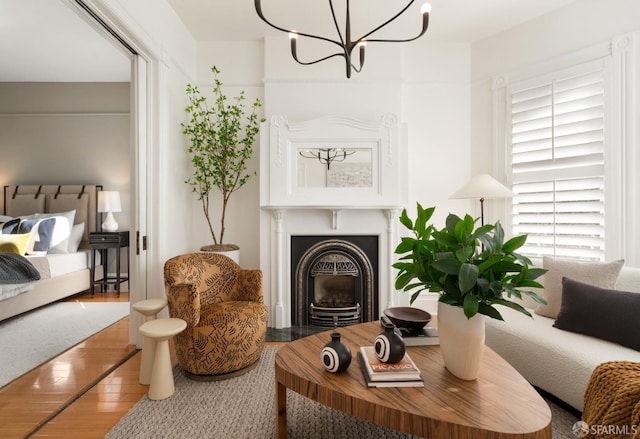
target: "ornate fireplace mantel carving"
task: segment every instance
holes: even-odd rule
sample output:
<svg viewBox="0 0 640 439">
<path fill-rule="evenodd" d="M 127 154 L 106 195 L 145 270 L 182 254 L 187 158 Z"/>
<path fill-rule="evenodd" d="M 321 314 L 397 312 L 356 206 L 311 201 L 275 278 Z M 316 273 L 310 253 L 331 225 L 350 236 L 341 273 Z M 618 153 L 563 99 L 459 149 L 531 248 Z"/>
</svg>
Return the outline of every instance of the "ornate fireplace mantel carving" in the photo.
<svg viewBox="0 0 640 439">
<path fill-rule="evenodd" d="M 393 114 L 385 114 L 377 121 L 364 121 L 342 116 L 331 116 L 300 122 L 292 122 L 284 115 L 272 116 L 269 123 L 262 123 L 261 142 L 262 147 L 261 164 L 261 206 L 307 206 L 312 205 L 335 206 L 374 206 L 403 204 L 407 191 L 405 174 L 407 170 L 404 127 Z M 348 149 L 351 154 L 359 153 L 350 158 L 352 164 L 340 163 L 344 169 L 332 171 L 326 170 L 328 176 L 317 176 L 320 171 L 311 169 L 314 158 L 299 159 L 314 149 Z M 367 181 L 350 184 L 348 178 L 359 179 L 364 168 Z M 324 184 L 318 184 L 317 179 L 328 179 Z M 307 178 L 316 180 L 309 184 Z"/>
</svg>

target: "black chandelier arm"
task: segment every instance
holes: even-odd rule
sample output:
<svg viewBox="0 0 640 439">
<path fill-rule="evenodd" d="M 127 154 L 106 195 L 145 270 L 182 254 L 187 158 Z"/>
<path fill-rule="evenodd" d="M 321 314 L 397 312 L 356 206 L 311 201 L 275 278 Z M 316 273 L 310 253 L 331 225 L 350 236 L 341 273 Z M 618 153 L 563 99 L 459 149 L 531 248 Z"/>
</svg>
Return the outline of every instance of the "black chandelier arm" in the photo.
<svg viewBox="0 0 640 439">
<path fill-rule="evenodd" d="M 299 150 L 299 155 L 305 158 L 314 159 L 316 159 L 320 160 L 320 154 L 319 152 L 315 154 L 311 153 L 310 151 L 306 153 L 310 154 L 312 155 L 305 155 L 305 152 L 301 150 L 300 152 Z"/>
<path fill-rule="evenodd" d="M 311 65 L 336 57 L 341 57 L 345 59 L 346 67 L 346 74 L 347 78 L 351 78 L 351 67 L 353 67 L 357 73 L 361 71 L 364 59 L 363 48 L 361 50 L 360 63 L 360 67 L 359 69 L 352 65 L 350 60 L 351 58 L 350 54 L 345 51 L 344 53 L 335 53 L 313 61 L 305 62 L 300 60 L 297 55 L 297 45 L 296 40 L 294 37 L 291 41 L 291 53 L 294 60 L 298 63 L 302 65 Z"/>
<path fill-rule="evenodd" d="M 254 0 L 255 8 L 258 15 L 265 23 L 274 28 L 280 31 L 285 32 L 289 34 L 295 34 L 298 36 L 302 36 L 316 39 L 328 42 L 336 45 L 342 48 L 343 46 L 342 42 L 337 41 L 324 37 L 305 33 L 297 31 L 290 29 L 283 28 L 272 23 L 268 20 L 266 18 L 262 12 L 261 4 L 261 0 Z"/>
<path fill-rule="evenodd" d="M 382 24 L 375 28 L 371 31 L 361 37 L 356 41 L 359 41 L 365 39 L 370 35 L 376 32 L 387 25 L 395 20 L 403 14 L 415 1 L 416 0 L 410 0 L 408 4 L 399 12 L 394 16 Z"/>
<path fill-rule="evenodd" d="M 345 42 L 337 20 L 333 4 L 333 0 L 329 0 L 329 3 L 331 11 L 334 24 L 336 28 L 336 30 L 340 39 L 340 45 L 344 47 L 345 46 Z"/>
<path fill-rule="evenodd" d="M 300 61 L 297 57 L 297 55 L 294 55 L 293 50 L 292 53 L 294 60 L 298 63 L 302 65 L 312 65 L 332 58 L 337 57 L 345 57 L 345 55 L 341 53 L 337 53 L 318 59 L 314 61 L 304 62 L 306 61 Z"/>
<path fill-rule="evenodd" d="M 390 19 L 385 22 L 366 34 L 362 36 L 356 41 L 377 42 L 408 42 L 413 41 L 419 38 L 425 34 L 428 28 L 429 20 L 429 13 L 427 12 L 423 13 L 423 24 L 421 32 L 416 36 L 411 38 L 405 39 L 367 39 L 367 37 L 373 34 L 379 30 L 395 20 L 403 14 L 416 0 L 411 0 L 403 9 Z"/>
<path fill-rule="evenodd" d="M 387 39 L 371 39 L 365 41 L 369 42 L 387 42 L 391 43 L 398 42 L 410 42 L 416 40 L 421 37 L 425 34 L 428 28 L 428 14 L 425 14 L 423 21 L 423 27 L 421 32 L 416 36 L 412 38 L 406 39 L 391 40 Z"/>
<path fill-rule="evenodd" d="M 356 68 L 356 65 L 351 62 L 351 56 L 347 61 L 351 66 L 357 73 L 360 73 L 363 67 L 365 60 L 365 45 L 363 44 L 358 44 L 359 50 L 359 54 L 360 66 Z"/>
</svg>

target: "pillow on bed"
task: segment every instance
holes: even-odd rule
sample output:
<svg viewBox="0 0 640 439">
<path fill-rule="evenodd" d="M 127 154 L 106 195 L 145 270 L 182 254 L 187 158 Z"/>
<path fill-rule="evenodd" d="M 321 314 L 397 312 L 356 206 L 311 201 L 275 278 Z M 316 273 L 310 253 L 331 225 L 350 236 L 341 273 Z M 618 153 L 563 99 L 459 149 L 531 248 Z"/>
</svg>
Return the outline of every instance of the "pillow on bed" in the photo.
<svg viewBox="0 0 640 439">
<path fill-rule="evenodd" d="M 85 224 L 83 223 L 73 225 L 70 236 L 59 244 L 57 246 L 51 247 L 48 253 L 52 254 L 71 253 L 77 252 L 84 234 Z"/>
<path fill-rule="evenodd" d="M 45 229 L 45 236 L 46 234 L 46 229 L 50 227 L 52 228 L 50 234 L 51 238 L 48 247 L 56 246 L 69 237 L 70 233 L 70 227 L 67 218 L 62 216 L 51 216 L 51 217 L 40 219 L 23 219 L 20 228 L 20 232 L 27 231 L 23 227 L 24 223 L 27 228 L 27 224 L 31 224 L 35 223 L 38 227 L 42 224 Z M 35 239 L 39 239 L 37 235 Z"/>
<path fill-rule="evenodd" d="M 18 229 L 18 233 L 26 233 L 31 232 L 33 236 L 33 240 L 27 249 L 25 254 L 34 255 L 45 255 L 53 245 L 59 242 L 61 238 L 66 240 L 66 218 L 60 217 L 54 217 L 40 220 L 30 219 L 25 219 L 21 220 L 20 225 Z M 61 219 L 61 224 L 58 226 L 58 218 Z"/>
<path fill-rule="evenodd" d="M 14 218 L 0 225 L 0 233 L 4 234 L 8 234 L 17 233 L 21 219 L 19 218 Z"/>
<path fill-rule="evenodd" d="M 24 234 L 0 234 L 0 244 L 13 244 L 17 249 L 17 253 L 21 255 L 25 255 L 25 253 L 32 240 L 32 233 L 26 233 Z"/>
<path fill-rule="evenodd" d="M 43 219 L 53 217 L 63 217 L 67 219 L 68 225 L 68 233 L 71 233 L 72 226 L 74 225 L 75 216 L 76 212 L 75 210 L 71 210 L 71 211 L 55 213 L 37 213 L 33 215 L 33 219 Z"/>
<path fill-rule="evenodd" d="M 69 237 L 71 232 L 74 220 L 75 210 L 70 212 L 59 213 L 51 214 L 35 214 L 33 218 L 38 220 L 54 218 L 56 219 L 55 233 L 55 237 L 52 243 L 52 246 L 56 246 Z"/>
</svg>

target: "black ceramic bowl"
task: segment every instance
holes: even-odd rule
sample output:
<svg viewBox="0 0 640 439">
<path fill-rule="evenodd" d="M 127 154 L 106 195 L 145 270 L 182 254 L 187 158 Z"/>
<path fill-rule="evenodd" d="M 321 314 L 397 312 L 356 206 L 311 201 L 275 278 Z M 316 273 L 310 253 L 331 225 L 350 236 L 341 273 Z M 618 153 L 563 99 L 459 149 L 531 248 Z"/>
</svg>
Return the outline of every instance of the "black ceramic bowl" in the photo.
<svg viewBox="0 0 640 439">
<path fill-rule="evenodd" d="M 420 309 L 412 307 L 394 307 L 385 309 L 384 313 L 397 327 L 412 330 L 422 329 L 425 326 L 430 322 L 432 317 L 430 313 Z"/>
</svg>

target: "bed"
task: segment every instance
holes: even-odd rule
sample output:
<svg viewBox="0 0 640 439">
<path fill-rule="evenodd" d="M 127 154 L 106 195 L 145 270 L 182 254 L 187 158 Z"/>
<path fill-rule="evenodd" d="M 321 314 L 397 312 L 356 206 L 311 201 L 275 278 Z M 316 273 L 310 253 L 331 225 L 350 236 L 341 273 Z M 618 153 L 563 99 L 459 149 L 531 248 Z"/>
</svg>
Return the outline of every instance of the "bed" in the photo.
<svg viewBox="0 0 640 439">
<path fill-rule="evenodd" d="M 9 239 L 6 235 L 10 232 L 12 224 L 41 224 L 34 231 L 44 237 L 45 229 L 42 224 L 45 219 L 47 224 L 55 224 L 56 230 L 64 224 L 68 229 L 68 234 L 59 235 L 52 231 L 53 238 L 48 237 L 42 240 L 34 247 L 32 242 L 29 253 L 24 256 L 37 271 L 40 279 L 5 285 L 0 290 L 0 321 L 84 291 L 90 288 L 91 251 L 88 241 L 89 233 L 99 230 L 99 217 L 97 211 L 97 194 L 103 187 L 99 185 L 12 185 L 4 187 L 4 204 L 2 221 L 4 230 L 4 238 Z M 101 265 L 97 264 L 96 280 L 102 278 Z M 54 239 L 49 243 L 54 245 L 43 247 L 43 242 L 48 239 Z M 9 243 L 5 250 L 12 247 Z"/>
</svg>

